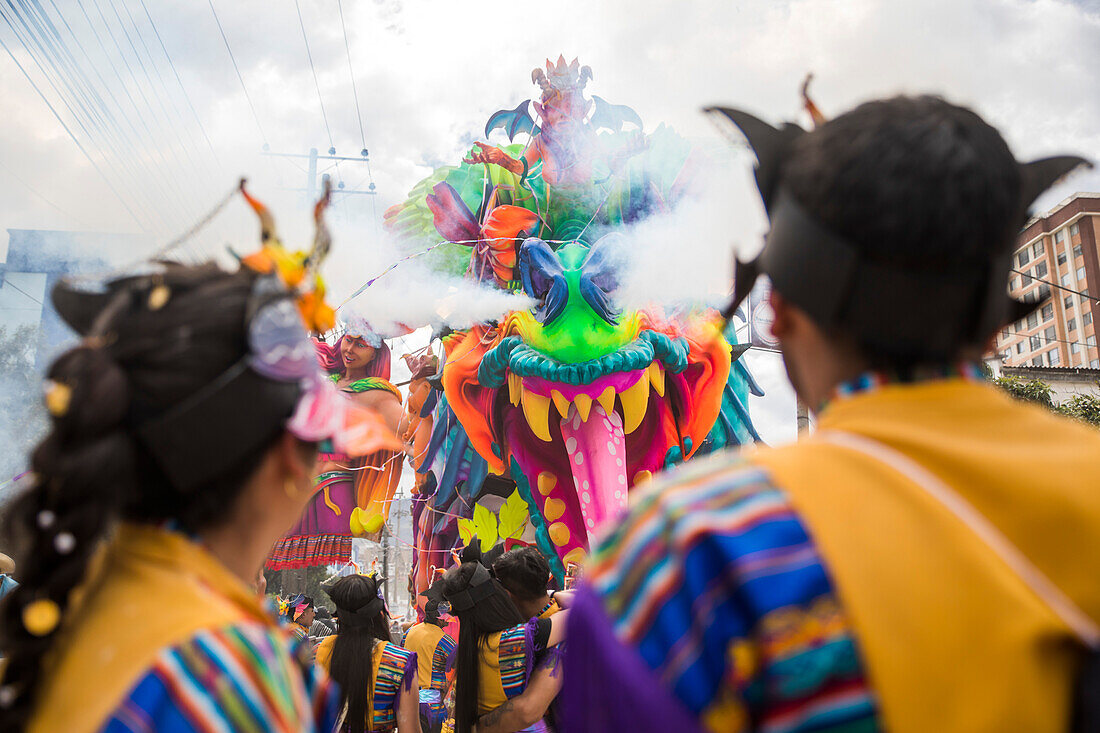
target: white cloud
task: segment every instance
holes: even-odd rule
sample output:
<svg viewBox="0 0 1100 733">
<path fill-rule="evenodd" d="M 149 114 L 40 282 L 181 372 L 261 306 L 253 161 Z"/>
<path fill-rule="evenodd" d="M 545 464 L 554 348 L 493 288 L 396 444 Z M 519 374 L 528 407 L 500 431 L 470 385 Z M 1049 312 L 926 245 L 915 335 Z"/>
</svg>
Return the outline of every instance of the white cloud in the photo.
<svg viewBox="0 0 1100 733">
<path fill-rule="evenodd" d="M 716 145 L 717 135 L 697 109 L 716 100 L 743 105 L 774 121 L 799 115 L 798 86 L 806 71 L 816 72 L 815 95 L 826 113 L 837 113 L 865 99 L 902 92 L 936 92 L 974 107 L 1002 130 L 1019 158 L 1069 151 L 1100 159 L 1100 95 L 1095 94 L 1095 70 L 1100 67 L 1100 14 L 1094 1 L 1006 0 L 895 2 L 888 0 L 792 0 L 785 2 L 649 2 L 443 3 L 432 0 L 342 0 L 365 135 L 379 196 L 340 198 L 332 215 L 340 230 L 338 298 L 377 272 L 385 255 L 373 218 L 439 163 L 453 162 L 479 133 L 488 115 L 534 93 L 528 73 L 547 56 L 577 56 L 595 72 L 589 91 L 638 109 L 650 130 L 662 120 L 703 145 Z M 104 169 L 133 169 L 111 177 L 122 196 L 162 241 L 178 233 L 229 190 L 242 172 L 276 212 L 285 240 L 306 243 L 312 227 L 303 193 L 305 160 L 260 156 L 262 140 L 207 4 L 185 0 L 146 0 L 215 151 L 208 150 L 137 3 L 121 0 L 135 15 L 163 83 L 147 86 L 117 26 L 125 63 L 92 13 L 106 56 L 76 6 L 58 3 L 75 31 L 97 69 L 120 101 L 121 145 L 146 140 L 126 162 L 102 161 Z M 0 85 L 6 102 L 0 142 L 0 226 L 135 231 L 136 225 L 6 56 L 0 56 Z M 216 0 L 216 6 L 272 151 L 299 153 L 329 145 L 295 9 L 290 3 Z M 341 155 L 358 156 L 361 140 L 336 0 L 300 0 L 334 144 Z M 736 155 L 729 200 L 709 213 L 733 242 L 757 242 L 763 219 L 751 190 L 748 155 Z M 191 246 L 210 254 L 230 243 L 247 250 L 255 240 L 257 226 L 247 209 L 236 201 Z M 1058 187 L 1040 202 L 1048 207 L 1075 190 L 1100 190 L 1100 170 Z M 351 188 L 369 182 L 365 164 L 343 163 L 331 171 Z M 46 90 L 49 88 L 6 27 L 0 34 Z M 127 103 L 124 88 L 138 100 L 141 116 Z M 148 94 L 152 113 L 140 102 Z"/>
</svg>

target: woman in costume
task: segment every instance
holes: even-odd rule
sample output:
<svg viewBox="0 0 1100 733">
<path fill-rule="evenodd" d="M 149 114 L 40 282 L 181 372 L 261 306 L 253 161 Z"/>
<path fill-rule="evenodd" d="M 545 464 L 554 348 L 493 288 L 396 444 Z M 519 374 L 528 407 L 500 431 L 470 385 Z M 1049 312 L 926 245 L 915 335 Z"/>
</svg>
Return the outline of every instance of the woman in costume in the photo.
<svg viewBox="0 0 1100 733">
<path fill-rule="evenodd" d="M 541 672 L 540 688 L 547 680 L 546 672 L 556 669 L 558 652 L 557 645 L 564 641 L 568 611 L 563 611 L 547 619 L 533 618 L 526 622 L 506 591 L 481 562 L 481 553 L 476 540 L 463 551 L 461 564 L 448 570 L 443 579 L 443 593 L 460 622 L 456 667 L 455 710 L 455 733 L 470 733 L 475 723 L 478 730 L 519 730 L 544 732 L 548 730 L 542 719 L 553 696 L 537 698 L 546 702 L 536 711 L 527 706 L 523 712 L 523 725 L 499 728 L 501 715 L 515 716 L 514 703 Z"/>
<path fill-rule="evenodd" d="M 160 265 L 155 273 L 115 279 L 101 291 L 80 291 L 62 281 L 51 295 L 57 312 L 85 340 L 51 365 L 46 395 L 52 429 L 32 454 L 35 484 L 8 511 L 9 534 L 24 539 L 21 585 L 0 605 L 0 652 L 8 659 L 0 684 L 0 730 L 84 732 L 133 729 L 331 731 L 339 709 L 334 693 L 303 656 L 306 652 L 262 605 L 251 585 L 272 544 L 295 521 L 311 494 L 318 441 L 330 439 L 343 450 L 364 454 L 388 443 L 384 438 L 363 439 L 369 414 L 339 394 L 319 371 L 303 320 L 300 295 L 275 268 L 254 270 L 246 262 L 239 272 L 229 274 L 215 266 Z M 281 246 L 269 235 L 263 253 Z"/>
<path fill-rule="evenodd" d="M 441 618 L 441 604 L 446 608 L 441 580 L 437 580 L 423 595 L 427 600 L 424 607 L 424 621 L 413 625 L 407 632 L 404 644 L 405 648 L 416 653 L 419 659 L 418 668 L 420 711 L 421 726 L 424 733 L 438 733 L 445 717 L 445 701 L 452 679 L 451 673 L 455 658 L 456 643 L 443 629 L 448 623 Z"/>
<path fill-rule="evenodd" d="M 315 484 L 316 493 L 298 522 L 273 548 L 267 565 L 274 569 L 302 567 L 308 565 L 342 564 L 350 557 L 352 536 L 377 537 L 400 479 L 403 464 L 398 453 L 390 450 L 379 451 L 355 460 L 322 444 Z M 352 316 L 348 321 L 345 332 L 333 346 L 315 341 L 319 361 L 337 387 L 355 402 L 376 412 L 389 429 L 400 435 L 403 414 L 400 393 L 390 381 L 391 350 L 361 317 Z"/>
<path fill-rule="evenodd" d="M 388 619 L 381 583 L 376 576 L 350 575 L 338 580 L 328 592 L 336 606 L 340 633 L 325 638 L 317 648 L 317 661 L 340 686 L 344 708 L 344 723 L 340 730 L 349 733 L 363 733 L 367 731 L 396 731 L 400 733 L 420 733 L 418 714 L 417 654 L 389 642 Z"/>
</svg>

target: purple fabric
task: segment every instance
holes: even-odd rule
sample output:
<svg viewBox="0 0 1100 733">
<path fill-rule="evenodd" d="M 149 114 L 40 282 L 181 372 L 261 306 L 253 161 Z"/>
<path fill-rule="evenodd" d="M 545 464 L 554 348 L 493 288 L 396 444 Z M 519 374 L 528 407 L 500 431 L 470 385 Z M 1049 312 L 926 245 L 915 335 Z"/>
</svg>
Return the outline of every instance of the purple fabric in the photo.
<svg viewBox="0 0 1100 733">
<path fill-rule="evenodd" d="M 659 680 L 636 651 L 623 645 L 616 637 L 597 594 L 584 585 L 575 598 L 568 618 L 563 687 L 558 699 L 561 729 L 573 733 L 616 731 L 652 731 L 684 733 L 704 733 L 699 723 Z"/>
<path fill-rule="evenodd" d="M 529 620 L 524 626 L 525 667 L 524 686 L 528 683 L 534 668 L 535 642 L 535 638 L 539 619 L 535 617 Z"/>
<path fill-rule="evenodd" d="M 402 683 L 395 697 L 394 707 L 395 713 L 399 710 L 402 693 L 412 690 L 413 682 L 418 679 L 417 674 L 418 669 L 417 652 L 410 652 L 403 674 Z"/>
<path fill-rule="evenodd" d="M 319 486 L 295 526 L 287 533 L 286 537 L 325 535 L 351 536 L 349 521 L 352 510 L 357 506 L 354 491 L 354 475 L 348 471 L 345 478 L 329 483 L 329 497 L 332 503 L 339 508 L 341 513 L 338 517 L 326 504 L 323 489 Z"/>
</svg>

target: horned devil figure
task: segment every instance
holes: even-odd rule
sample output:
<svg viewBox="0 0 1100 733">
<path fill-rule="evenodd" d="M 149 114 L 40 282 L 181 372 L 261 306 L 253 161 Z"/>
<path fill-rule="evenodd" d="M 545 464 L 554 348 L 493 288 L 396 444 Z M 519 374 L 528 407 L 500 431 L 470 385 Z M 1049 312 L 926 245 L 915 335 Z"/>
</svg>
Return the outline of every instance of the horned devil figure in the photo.
<svg viewBox="0 0 1100 733">
<path fill-rule="evenodd" d="M 620 267 L 629 258 L 620 233 L 623 227 L 672 208 L 690 183 L 694 156 L 689 144 L 663 124 L 646 136 L 635 111 L 583 95 L 592 70 L 561 58 L 532 73 L 541 98 L 491 115 L 485 136 L 501 128 L 511 144 L 501 147 L 478 143 L 459 166 L 441 168 L 415 187 L 406 202 L 386 212 L 387 227 L 416 248 L 443 238 L 455 243 L 439 264 L 465 268 L 468 276 L 500 288 L 522 291 L 538 302 L 536 308 L 508 313 L 498 324 L 485 324 L 445 336 L 441 377 L 419 413 L 434 420 L 426 451 L 417 457 L 417 472 L 424 477 L 413 508 L 418 552 L 414 583 L 418 591 L 426 588 L 428 568 L 449 566 L 453 548 L 477 540 L 485 551 L 523 542 L 537 545 L 560 580 L 569 564 L 584 559 L 595 531 L 625 511 L 629 492 L 669 465 L 714 448 L 758 439 L 745 406 L 749 391 L 761 394 L 723 332 L 715 312 L 697 307 L 670 315 L 657 308 L 625 311 L 617 301 Z"/>
</svg>

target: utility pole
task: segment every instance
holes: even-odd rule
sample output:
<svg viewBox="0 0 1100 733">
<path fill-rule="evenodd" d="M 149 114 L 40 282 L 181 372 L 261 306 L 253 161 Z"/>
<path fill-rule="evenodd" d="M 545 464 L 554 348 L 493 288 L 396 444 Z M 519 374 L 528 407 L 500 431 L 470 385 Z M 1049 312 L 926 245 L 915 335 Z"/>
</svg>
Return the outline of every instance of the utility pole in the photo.
<svg viewBox="0 0 1100 733">
<path fill-rule="evenodd" d="M 307 193 L 311 201 L 318 199 L 321 188 L 317 179 L 319 161 L 326 161 L 345 162 L 369 165 L 369 151 L 364 148 L 361 152 L 361 157 L 341 156 L 335 155 L 335 148 L 330 148 L 328 155 L 321 155 L 317 148 L 311 148 L 307 154 L 287 153 L 265 151 L 260 154 L 267 156 L 296 159 L 308 159 L 305 187 L 301 188 L 292 188 L 291 190 Z M 376 186 L 372 181 L 366 189 L 347 189 L 342 180 L 333 187 L 333 194 L 362 195 L 376 195 Z M 328 174 L 323 174 L 321 181 L 328 177 Z"/>
</svg>

